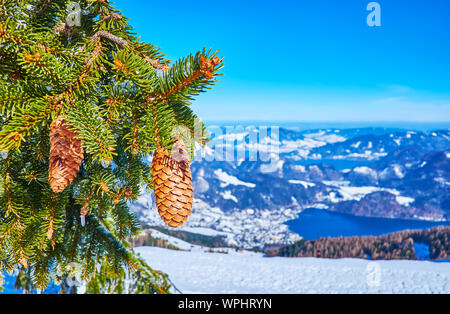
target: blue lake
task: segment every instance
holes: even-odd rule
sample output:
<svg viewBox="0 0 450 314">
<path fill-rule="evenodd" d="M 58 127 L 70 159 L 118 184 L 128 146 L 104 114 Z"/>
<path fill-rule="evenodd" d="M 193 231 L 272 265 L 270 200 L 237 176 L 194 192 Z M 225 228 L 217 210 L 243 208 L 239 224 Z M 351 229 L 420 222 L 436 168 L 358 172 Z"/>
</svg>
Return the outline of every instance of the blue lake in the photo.
<svg viewBox="0 0 450 314">
<path fill-rule="evenodd" d="M 287 222 L 290 230 L 298 234 L 308 240 L 314 240 L 325 237 L 370 236 L 375 236 L 404 230 L 411 229 L 426 229 L 441 226 L 450 226 L 450 222 L 435 222 L 411 220 L 396 219 L 376 218 L 360 217 L 316 209 L 307 209 L 301 213 L 297 219 Z"/>
</svg>

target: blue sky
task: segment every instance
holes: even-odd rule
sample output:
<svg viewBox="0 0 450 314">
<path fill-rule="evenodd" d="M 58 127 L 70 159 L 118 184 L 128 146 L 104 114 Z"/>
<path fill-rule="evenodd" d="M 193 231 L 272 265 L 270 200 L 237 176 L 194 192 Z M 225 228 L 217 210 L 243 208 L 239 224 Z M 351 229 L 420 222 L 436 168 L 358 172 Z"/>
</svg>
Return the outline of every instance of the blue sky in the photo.
<svg viewBox="0 0 450 314">
<path fill-rule="evenodd" d="M 177 0 L 114 0 L 115 5 L 126 15 L 144 41 L 158 45 L 167 56 L 173 60 L 206 47 L 220 50 L 226 63 L 221 80 L 213 90 L 199 97 L 192 107 L 204 120 L 265 120 L 306 121 L 420 121 L 425 122 L 450 121 L 450 0 L 400 0 L 378 1 L 381 6 L 381 27 L 369 27 L 366 22 L 368 0 L 285 0 L 271 1 L 259 0 L 195 1 Z"/>
</svg>

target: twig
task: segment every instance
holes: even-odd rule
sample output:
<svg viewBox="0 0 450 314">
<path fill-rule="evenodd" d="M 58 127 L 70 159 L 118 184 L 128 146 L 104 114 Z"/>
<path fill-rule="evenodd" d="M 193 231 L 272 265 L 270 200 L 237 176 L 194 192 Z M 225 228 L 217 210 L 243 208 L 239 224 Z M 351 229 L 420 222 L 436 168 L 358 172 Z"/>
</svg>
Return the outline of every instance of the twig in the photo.
<svg viewBox="0 0 450 314">
<path fill-rule="evenodd" d="M 116 43 L 121 46 L 125 47 L 129 46 L 129 43 L 127 41 L 120 37 L 114 35 L 106 31 L 98 31 L 93 37 L 94 39 L 100 37 L 102 37 L 110 40 Z"/>
<path fill-rule="evenodd" d="M 114 35 L 106 31 L 98 31 L 93 37 L 93 41 L 100 37 L 107 39 L 123 47 L 131 47 L 129 43 L 124 39 L 120 37 Z M 158 70 L 165 71 L 170 70 L 170 68 L 167 64 L 161 63 L 158 60 L 152 59 L 143 53 L 132 49 L 137 55 L 143 59 L 154 68 Z M 63 24 L 53 27 L 55 31 L 60 34 L 68 34 L 70 31 L 70 27 L 65 23 L 60 22 Z M 114 14 L 104 18 L 104 19 L 109 17 L 114 16 Z M 115 14 L 121 18 L 122 18 L 119 14 Z M 111 18 L 117 18 L 116 16 Z"/>
<path fill-rule="evenodd" d="M 148 63 L 152 65 L 154 68 L 162 71 L 166 71 L 170 70 L 170 67 L 166 64 L 162 64 L 160 63 L 156 60 L 152 59 L 145 55 L 141 53 L 137 54 L 142 58 Z"/>
<path fill-rule="evenodd" d="M 180 293 L 181 294 L 183 294 L 183 292 L 177 288 L 173 282 L 171 281 L 169 277 L 167 279 L 176 291 Z"/>
<path fill-rule="evenodd" d="M 114 35 L 106 31 L 99 31 L 93 36 L 96 37 L 102 37 L 110 40 L 114 42 L 123 47 L 130 47 L 129 43 L 127 41 L 120 37 Z M 142 58 L 156 69 L 160 70 L 165 71 L 169 70 L 171 68 L 166 64 L 160 63 L 160 62 L 154 59 L 152 59 L 146 55 L 140 52 L 133 49 L 133 53 L 134 51 L 138 56 Z"/>
<path fill-rule="evenodd" d="M 108 21 L 112 19 L 116 21 L 122 19 L 122 16 L 120 14 L 116 13 L 111 13 L 113 14 L 100 18 L 104 21 Z"/>
</svg>

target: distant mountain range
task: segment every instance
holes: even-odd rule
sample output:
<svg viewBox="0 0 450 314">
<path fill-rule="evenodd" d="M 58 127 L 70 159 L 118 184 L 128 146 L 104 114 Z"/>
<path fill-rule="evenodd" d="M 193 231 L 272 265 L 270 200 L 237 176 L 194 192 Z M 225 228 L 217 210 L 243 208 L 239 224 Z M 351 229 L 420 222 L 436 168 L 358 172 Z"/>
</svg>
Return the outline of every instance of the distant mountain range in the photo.
<svg viewBox="0 0 450 314">
<path fill-rule="evenodd" d="M 228 235 L 229 243 L 249 246 L 282 242 L 291 243 L 298 240 L 298 236 L 291 233 L 283 223 L 296 217 L 305 208 L 319 208 L 360 216 L 392 218 L 437 220 L 450 220 L 450 130 L 423 132 L 381 128 L 321 129 L 298 131 L 284 128 L 267 130 L 268 137 L 262 137 L 258 129 L 244 128 L 233 130 L 222 128 L 213 137 L 209 145 L 197 153 L 205 158 L 192 164 L 196 200 L 193 214 L 186 228 L 209 228 Z M 160 224 L 155 210 L 149 211 L 152 205 L 149 195 L 144 195 L 134 208 L 147 223 Z M 219 156 L 233 161 L 217 161 Z"/>
</svg>

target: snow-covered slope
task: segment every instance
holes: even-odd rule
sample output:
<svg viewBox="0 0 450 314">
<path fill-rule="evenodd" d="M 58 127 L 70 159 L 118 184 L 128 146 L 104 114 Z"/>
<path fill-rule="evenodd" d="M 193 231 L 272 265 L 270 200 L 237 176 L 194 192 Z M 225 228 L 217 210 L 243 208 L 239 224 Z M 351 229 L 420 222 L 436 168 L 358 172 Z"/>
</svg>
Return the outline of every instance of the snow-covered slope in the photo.
<svg viewBox="0 0 450 314">
<path fill-rule="evenodd" d="M 158 248 L 142 247 L 136 249 L 152 267 L 168 273 L 171 279 L 178 289 L 184 293 L 215 294 L 213 293 L 262 294 L 271 293 L 278 294 L 319 293 L 450 293 L 450 263 L 439 263 L 408 261 L 384 261 L 374 262 L 352 259 L 333 260 L 309 258 L 265 258 L 260 254 L 246 252 L 242 253 L 224 254 L 197 252 L 174 251 Z"/>
</svg>

